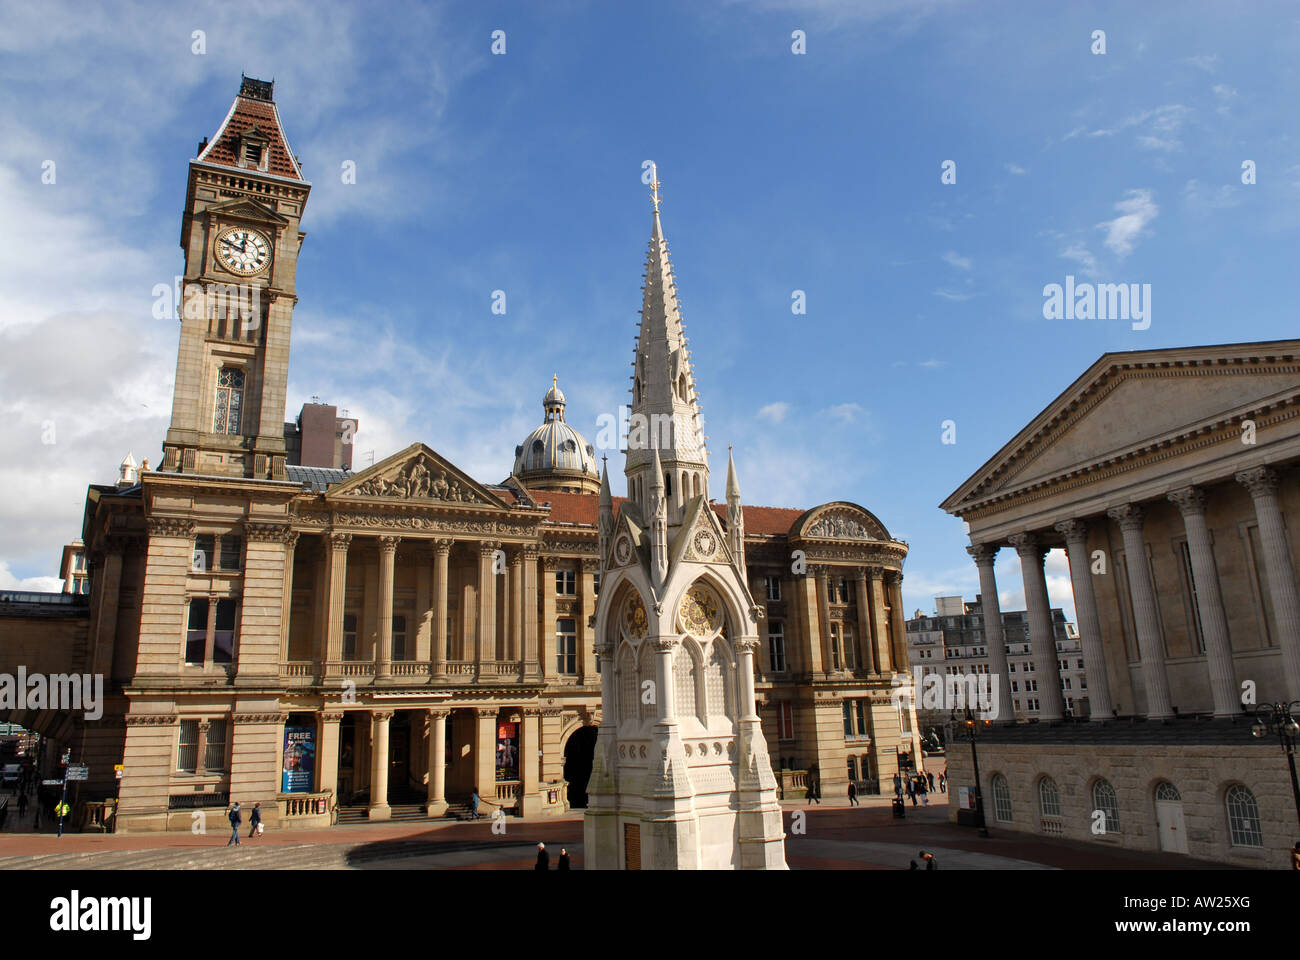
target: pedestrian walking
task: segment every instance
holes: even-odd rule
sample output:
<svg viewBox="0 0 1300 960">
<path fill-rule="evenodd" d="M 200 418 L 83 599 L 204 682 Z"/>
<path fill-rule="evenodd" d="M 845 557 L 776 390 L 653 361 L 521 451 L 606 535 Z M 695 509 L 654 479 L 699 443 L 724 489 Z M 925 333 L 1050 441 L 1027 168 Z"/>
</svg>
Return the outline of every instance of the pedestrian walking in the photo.
<svg viewBox="0 0 1300 960">
<path fill-rule="evenodd" d="M 939 787 L 941 793 L 946 793 L 946 771 L 942 771 L 940 775 L 939 780 Z"/>
<path fill-rule="evenodd" d="M 571 869 L 570 864 L 570 859 L 566 849 L 562 847 L 560 856 L 557 865 L 557 870 L 567 871 Z"/>
<path fill-rule="evenodd" d="M 935 780 L 934 776 L 932 772 L 925 774 L 928 782 L 928 788 L 929 792 L 933 792 L 935 789 Z"/>
<path fill-rule="evenodd" d="M 917 801 L 914 782 L 909 778 L 906 782 L 906 788 L 908 799 L 910 799 L 913 806 L 917 806 Z"/>
<path fill-rule="evenodd" d="M 859 804 L 858 803 L 856 783 L 850 780 L 848 787 L 848 795 L 851 806 Z"/>
<path fill-rule="evenodd" d="M 256 802 L 250 816 L 250 831 L 249 838 L 252 838 L 259 833 L 259 829 L 261 825 L 261 821 L 260 802 Z"/>
<path fill-rule="evenodd" d="M 19 817 L 24 816 L 27 808 L 28 802 L 25 792 L 18 795 L 17 804 L 17 808 Z"/>
<path fill-rule="evenodd" d="M 901 775 L 897 772 L 893 776 L 894 791 L 896 798 L 902 799 L 903 794 L 903 789 Z"/>
<path fill-rule="evenodd" d="M 232 807 L 228 816 L 232 829 L 232 834 L 226 846 L 233 845 L 240 845 L 240 839 L 239 835 L 242 818 L 241 808 L 239 803 L 235 802 Z"/>
<path fill-rule="evenodd" d="M 918 787 L 918 792 L 921 799 L 922 805 L 928 805 L 928 791 L 926 778 L 923 776 L 919 778 Z"/>
<path fill-rule="evenodd" d="M 480 819 L 479 808 L 480 801 L 477 789 L 475 788 L 472 793 L 470 801 L 471 817 L 474 820 Z"/>
<path fill-rule="evenodd" d="M 809 773 L 807 793 L 808 798 L 818 804 L 820 804 L 820 793 L 819 784 L 815 776 Z"/>
<path fill-rule="evenodd" d="M 549 869 L 549 854 L 546 852 L 544 843 L 540 842 L 537 845 L 538 851 L 536 864 L 534 869 L 538 871 L 545 871 Z"/>
</svg>

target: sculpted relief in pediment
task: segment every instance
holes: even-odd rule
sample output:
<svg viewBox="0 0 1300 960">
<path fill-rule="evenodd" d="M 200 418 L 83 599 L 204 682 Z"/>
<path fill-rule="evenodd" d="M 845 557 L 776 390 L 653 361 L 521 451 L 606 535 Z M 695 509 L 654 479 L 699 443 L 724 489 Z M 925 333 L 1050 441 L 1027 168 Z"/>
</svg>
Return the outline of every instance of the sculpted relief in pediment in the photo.
<svg viewBox="0 0 1300 960">
<path fill-rule="evenodd" d="M 483 502 L 475 493 L 448 471 L 436 463 L 419 457 L 388 474 L 373 477 L 361 483 L 349 493 L 353 495 L 405 499 L 428 499 L 460 503 L 479 503 Z"/>
</svg>

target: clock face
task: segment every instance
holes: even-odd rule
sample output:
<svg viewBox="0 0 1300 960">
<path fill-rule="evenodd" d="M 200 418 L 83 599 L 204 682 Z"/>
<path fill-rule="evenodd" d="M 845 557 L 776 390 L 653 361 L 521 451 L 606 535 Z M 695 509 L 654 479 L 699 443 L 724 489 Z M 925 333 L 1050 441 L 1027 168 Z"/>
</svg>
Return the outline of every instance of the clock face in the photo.
<svg viewBox="0 0 1300 960">
<path fill-rule="evenodd" d="M 258 272 L 266 266 L 270 258 L 270 244 L 266 237 L 257 231 L 240 227 L 226 229 L 218 234 L 216 244 L 216 258 L 227 270 L 240 275 L 251 275 Z"/>
</svg>

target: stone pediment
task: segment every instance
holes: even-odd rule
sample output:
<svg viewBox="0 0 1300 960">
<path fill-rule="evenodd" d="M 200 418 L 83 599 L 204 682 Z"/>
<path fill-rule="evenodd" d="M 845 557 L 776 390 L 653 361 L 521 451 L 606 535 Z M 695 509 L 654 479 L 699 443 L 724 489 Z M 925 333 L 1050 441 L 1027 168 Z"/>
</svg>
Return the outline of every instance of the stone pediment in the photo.
<svg viewBox="0 0 1300 960">
<path fill-rule="evenodd" d="M 967 504 L 1074 473 L 1154 445 L 1167 449 L 1242 416 L 1300 395 L 1300 341 L 1143 351 L 1105 355 L 942 504 L 943 509 L 961 511 Z"/>
<path fill-rule="evenodd" d="M 210 206 L 203 211 L 204 215 L 215 219 L 238 218 L 265 223 L 271 223 L 281 226 L 287 225 L 289 221 L 271 208 L 265 206 L 250 198 L 239 198 Z"/>
<path fill-rule="evenodd" d="M 721 523 L 717 516 L 706 504 L 702 496 L 693 498 L 688 504 L 684 517 L 684 522 L 669 547 L 669 568 L 683 561 L 691 562 L 731 564 L 733 560 Z"/>
<path fill-rule="evenodd" d="M 803 515 L 793 526 L 790 533 L 791 538 L 857 541 L 888 541 L 893 540 L 884 525 L 869 511 L 854 503 L 841 501 L 829 503 L 813 508 Z"/>
<path fill-rule="evenodd" d="M 326 496 L 327 500 L 371 499 L 437 502 L 455 504 L 507 507 L 499 498 L 422 443 L 417 443 L 330 489 Z"/>
</svg>

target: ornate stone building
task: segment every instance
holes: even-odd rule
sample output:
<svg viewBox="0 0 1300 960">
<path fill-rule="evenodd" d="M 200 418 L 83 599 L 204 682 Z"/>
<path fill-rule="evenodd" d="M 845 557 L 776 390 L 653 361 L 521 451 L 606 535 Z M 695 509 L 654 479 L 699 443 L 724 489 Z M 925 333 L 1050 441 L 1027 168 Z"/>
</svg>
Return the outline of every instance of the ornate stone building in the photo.
<svg viewBox="0 0 1300 960">
<path fill-rule="evenodd" d="M 19 711 L 9 718 L 51 735 L 91 772 L 75 794 L 80 805 L 119 795 L 119 830 L 190 830 L 197 811 L 260 801 L 270 826 L 315 827 L 343 819 L 439 816 L 478 793 L 485 809 L 540 817 L 582 806 L 602 712 L 602 666 L 596 646 L 602 535 L 593 450 L 563 419 L 564 398 L 555 382 L 545 401 L 547 421 L 516 450 L 513 474 L 500 483 L 481 483 L 420 442 L 362 471 L 294 465 L 283 420 L 300 217 L 311 189 L 288 146 L 269 84 L 246 79 L 221 129 L 192 162 L 182 235 L 187 283 L 206 293 L 181 323 L 175 403 L 160 470 L 88 489 L 82 534 L 90 575 L 89 603 L 41 604 L 38 596 L 0 595 L 0 672 L 56 670 L 104 674 L 106 697 L 101 720 L 59 711 Z M 918 756 L 910 707 L 890 702 L 890 675 L 907 667 L 899 572 L 907 552 L 866 509 L 844 501 L 803 510 L 716 504 L 707 498 L 707 462 L 696 461 L 691 514 L 737 562 L 748 643 L 742 654 L 719 647 L 731 677 L 744 674 L 746 738 L 765 745 L 788 796 L 802 796 L 803 772 L 814 768 L 827 795 L 855 780 L 889 779 L 902 752 Z M 770 773 L 762 779 L 768 808 L 775 784 Z M 622 506 L 606 489 L 605 511 Z"/>
<path fill-rule="evenodd" d="M 1300 340 L 1105 354 L 941 505 L 967 522 L 989 625 L 996 623 L 994 556 L 1009 545 L 1020 557 L 1041 701 L 1038 725 L 989 729 L 979 750 L 985 809 L 991 826 L 1091 839 L 1098 809 L 1112 824 L 1100 840 L 1238 862 L 1283 865 L 1294 837 L 1296 815 L 1286 763 L 1276 738 L 1257 740 L 1251 734 L 1257 705 L 1300 699 L 1300 603 L 1294 559 L 1300 546 Z M 1067 550 L 1088 689 L 1087 721 L 1066 721 L 1042 558 L 1051 546 Z M 969 752 L 957 744 L 948 757 L 954 785 L 970 782 Z M 1001 635 L 986 637 L 994 674 L 1009 680 Z"/>
</svg>

